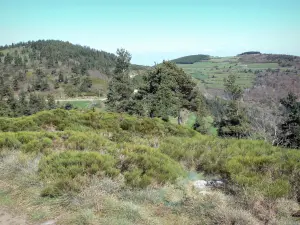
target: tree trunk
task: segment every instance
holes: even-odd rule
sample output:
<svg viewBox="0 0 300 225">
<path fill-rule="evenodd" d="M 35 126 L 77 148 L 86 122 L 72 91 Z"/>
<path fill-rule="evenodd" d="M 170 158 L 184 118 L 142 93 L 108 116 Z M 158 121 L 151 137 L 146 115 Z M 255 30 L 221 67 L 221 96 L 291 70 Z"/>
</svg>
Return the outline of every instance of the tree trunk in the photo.
<svg viewBox="0 0 300 225">
<path fill-rule="evenodd" d="M 178 115 L 178 119 L 177 117 L 178 121 L 178 125 L 181 125 L 182 123 L 182 118 L 179 110 Z"/>
</svg>

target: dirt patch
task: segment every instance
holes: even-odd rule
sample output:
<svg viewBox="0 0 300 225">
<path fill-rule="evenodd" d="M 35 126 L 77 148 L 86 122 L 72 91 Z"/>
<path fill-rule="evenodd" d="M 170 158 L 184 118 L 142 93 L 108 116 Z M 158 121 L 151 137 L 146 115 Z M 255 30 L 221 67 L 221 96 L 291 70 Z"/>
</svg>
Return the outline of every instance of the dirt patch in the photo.
<svg viewBox="0 0 300 225">
<path fill-rule="evenodd" d="M 10 213 L 4 209 L 0 208 L 0 225 L 28 225 L 30 224 L 26 222 L 26 217 L 24 216 L 17 216 Z"/>
</svg>

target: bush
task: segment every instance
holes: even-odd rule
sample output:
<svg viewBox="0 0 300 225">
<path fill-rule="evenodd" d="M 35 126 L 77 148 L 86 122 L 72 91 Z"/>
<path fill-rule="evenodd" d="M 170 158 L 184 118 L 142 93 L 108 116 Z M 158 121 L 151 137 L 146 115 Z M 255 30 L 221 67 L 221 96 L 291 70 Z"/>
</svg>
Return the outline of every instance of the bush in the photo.
<svg viewBox="0 0 300 225">
<path fill-rule="evenodd" d="M 0 133 L 0 149 L 3 148 L 11 148 L 16 149 L 20 147 L 21 145 L 21 144 L 16 137 L 14 133 Z"/>
<path fill-rule="evenodd" d="M 44 152 L 49 148 L 52 146 L 52 140 L 46 137 L 39 139 L 35 139 L 22 146 L 22 150 L 26 152 L 36 152 L 36 153 L 40 152 Z"/>
<path fill-rule="evenodd" d="M 121 171 L 124 172 L 126 183 L 131 186 L 136 187 L 144 187 L 154 183 L 162 184 L 168 182 L 174 182 L 179 176 L 184 176 L 184 172 L 182 168 L 178 163 L 159 151 L 158 149 L 153 149 L 148 147 L 142 146 L 130 146 L 125 150 L 123 151 L 124 159 L 121 160 Z"/>
<path fill-rule="evenodd" d="M 60 196 L 67 192 L 71 193 L 74 192 L 78 192 L 80 191 L 80 187 L 79 186 L 74 180 L 68 179 L 62 179 L 55 182 L 55 183 L 46 187 L 41 191 L 41 195 L 42 197 L 46 197 L 55 198 Z"/>
<path fill-rule="evenodd" d="M 101 136 L 101 135 L 90 132 L 86 133 L 80 132 L 64 132 L 59 135 L 64 138 L 65 143 L 65 147 L 68 149 L 81 150 L 89 150 L 94 151 L 99 150 L 103 150 L 107 149 L 105 148 L 110 145 L 110 141 Z"/>
<path fill-rule="evenodd" d="M 72 179 L 77 176 L 86 175 L 92 175 L 102 173 L 109 176 L 116 176 L 119 172 L 116 168 L 115 161 L 111 156 L 107 155 L 102 155 L 96 152 L 85 152 L 69 151 L 59 153 L 54 153 L 48 156 L 42 158 L 39 164 L 39 173 L 42 178 L 47 180 L 52 178 L 56 181 L 60 179 Z"/>
</svg>

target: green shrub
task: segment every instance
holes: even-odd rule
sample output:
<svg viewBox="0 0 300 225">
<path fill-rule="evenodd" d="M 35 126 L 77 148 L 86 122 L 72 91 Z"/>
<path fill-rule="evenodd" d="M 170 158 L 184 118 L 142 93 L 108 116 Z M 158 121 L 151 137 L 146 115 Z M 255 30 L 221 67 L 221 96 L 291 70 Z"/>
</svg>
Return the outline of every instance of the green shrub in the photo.
<svg viewBox="0 0 300 225">
<path fill-rule="evenodd" d="M 62 179 L 57 181 L 53 184 L 51 184 L 43 189 L 41 192 L 41 196 L 44 197 L 48 197 L 53 198 L 58 197 L 68 192 L 78 192 L 80 191 L 80 187 L 74 180 L 68 179 Z"/>
<path fill-rule="evenodd" d="M 174 182 L 179 176 L 184 176 L 184 172 L 182 168 L 178 163 L 159 151 L 160 150 L 142 146 L 128 146 L 126 150 L 123 151 L 124 158 L 121 162 L 121 171 L 124 172 L 127 184 L 128 184 L 134 187 L 145 187 L 151 183 L 155 183 L 162 184 L 168 182 Z"/>
<path fill-rule="evenodd" d="M 17 138 L 16 137 L 14 133 L 0 133 L 0 149 L 3 148 L 11 148 L 16 149 L 20 147 L 21 145 L 21 144 Z"/>
<path fill-rule="evenodd" d="M 22 147 L 22 150 L 26 152 L 34 152 L 38 153 L 39 152 L 43 152 L 45 151 L 52 146 L 52 140 L 46 137 L 39 139 L 34 139 L 26 144 L 25 143 Z"/>
<path fill-rule="evenodd" d="M 111 156 L 107 155 L 102 155 L 96 152 L 85 152 L 69 151 L 59 153 L 54 153 L 48 156 L 42 158 L 39 164 L 39 172 L 40 176 L 44 179 L 52 179 L 56 180 L 63 179 L 72 179 L 77 176 L 84 175 L 90 175 L 97 174 L 100 172 L 102 172 L 109 176 L 116 176 L 119 172 L 116 168 L 115 161 Z"/>
<path fill-rule="evenodd" d="M 108 146 L 111 144 L 110 141 L 106 139 L 102 136 L 101 135 L 90 132 L 82 133 L 84 132 L 64 132 L 59 135 L 65 139 L 65 146 L 67 149 L 82 150 L 90 150 L 94 151 L 99 150 L 103 150 Z"/>
</svg>

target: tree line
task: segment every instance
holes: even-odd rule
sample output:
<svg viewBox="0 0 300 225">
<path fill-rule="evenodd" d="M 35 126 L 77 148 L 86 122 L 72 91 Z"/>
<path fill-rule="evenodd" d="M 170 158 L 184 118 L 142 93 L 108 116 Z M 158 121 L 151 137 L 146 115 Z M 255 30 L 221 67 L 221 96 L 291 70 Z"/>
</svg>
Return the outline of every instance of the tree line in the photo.
<svg viewBox="0 0 300 225">
<path fill-rule="evenodd" d="M 204 125 L 204 117 L 208 115 L 213 115 L 215 119 L 214 126 L 217 127 L 218 135 L 222 137 L 247 138 L 253 138 L 255 131 L 251 125 L 251 122 L 246 112 L 246 108 L 242 101 L 243 91 L 241 87 L 236 84 L 236 76 L 232 74 L 225 78 L 224 81 L 226 100 L 220 99 L 209 100 L 204 97 L 193 80 L 191 76 L 187 74 L 173 62 L 165 61 L 157 65 L 143 77 L 143 81 L 136 91 L 133 89 L 132 80 L 129 76 L 129 70 L 131 57 L 130 53 L 123 49 L 118 49 L 117 54 L 117 59 L 113 77 L 110 81 L 106 104 L 107 110 L 120 113 L 124 112 L 133 115 L 145 116 L 153 118 L 157 117 L 167 121 L 172 117 L 177 117 L 178 124 L 182 124 L 181 112 L 185 109 L 195 113 L 197 118 L 193 128 L 203 133 L 207 132 Z M 294 148 L 300 148 L 300 104 L 292 92 L 286 98 L 282 98 L 280 102 L 284 109 L 282 113 L 284 118 L 282 122 L 277 124 L 278 130 L 273 144 Z"/>
</svg>

